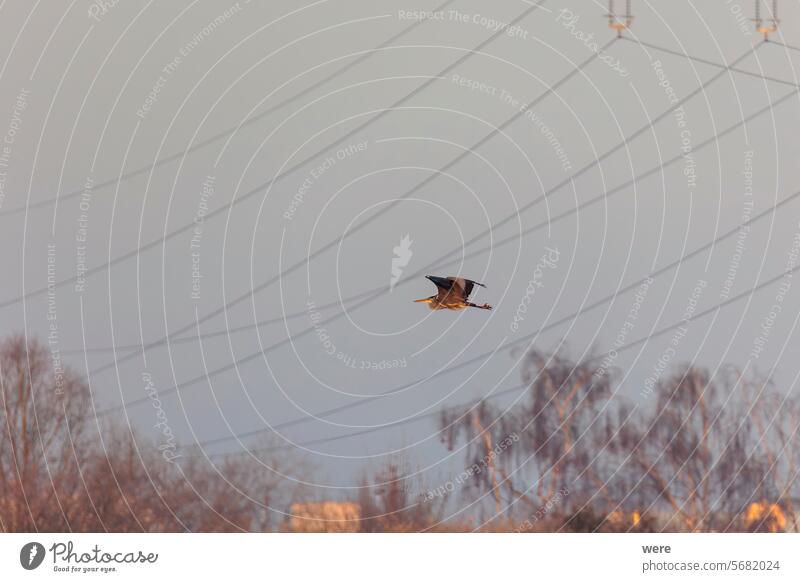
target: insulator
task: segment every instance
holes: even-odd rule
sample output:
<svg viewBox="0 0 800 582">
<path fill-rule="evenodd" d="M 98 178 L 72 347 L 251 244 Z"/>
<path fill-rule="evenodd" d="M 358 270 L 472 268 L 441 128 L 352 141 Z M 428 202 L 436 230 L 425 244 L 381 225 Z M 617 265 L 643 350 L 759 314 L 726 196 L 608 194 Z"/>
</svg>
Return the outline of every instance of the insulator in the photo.
<svg viewBox="0 0 800 582">
<path fill-rule="evenodd" d="M 769 18 L 762 18 L 761 13 L 761 0 L 755 0 L 755 17 L 754 19 L 756 31 L 761 34 L 763 34 L 766 40 L 769 34 L 777 31 L 779 21 L 777 15 L 777 0 L 773 0 L 772 5 L 772 12 Z"/>
<path fill-rule="evenodd" d="M 633 17 L 631 13 L 631 0 L 626 0 L 626 11 L 624 15 L 617 15 L 614 6 L 614 0 L 609 0 L 608 19 L 609 27 L 617 31 L 620 36 L 622 31 L 630 27 Z"/>
</svg>

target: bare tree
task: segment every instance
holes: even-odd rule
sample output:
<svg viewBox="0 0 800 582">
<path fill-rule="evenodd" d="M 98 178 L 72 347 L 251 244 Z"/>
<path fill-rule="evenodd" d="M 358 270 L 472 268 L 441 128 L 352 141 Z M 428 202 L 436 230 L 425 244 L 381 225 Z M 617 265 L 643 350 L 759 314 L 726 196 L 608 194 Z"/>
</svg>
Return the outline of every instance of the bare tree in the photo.
<svg viewBox="0 0 800 582">
<path fill-rule="evenodd" d="M 782 531 L 799 528 L 796 507 L 800 461 L 800 400 L 775 388 L 770 380 L 725 368 L 713 378 L 704 370 L 688 366 L 659 381 L 652 402 L 633 413 L 623 401 L 611 400 L 613 372 L 593 363 L 532 351 L 523 359 L 522 376 L 529 389 L 520 402 L 507 410 L 484 402 L 444 411 L 441 416 L 441 438 L 450 450 L 464 442 L 467 465 L 444 484 L 426 490 L 420 478 L 410 474 L 406 462 L 392 461 L 363 483 L 357 500 L 313 502 L 288 476 L 304 477 L 308 469 L 290 455 L 278 455 L 272 447 L 256 447 L 248 454 L 209 457 L 196 447 L 165 457 L 153 443 L 138 438 L 131 429 L 99 425 L 91 415 L 89 387 L 45 346 L 15 335 L 0 343 L 0 528 L 5 531 L 265 531 L 287 526 L 278 509 L 296 508 L 300 520 L 341 513 L 349 531 L 469 530 L 476 526 L 465 516 L 442 523 L 449 493 L 459 487 L 464 495 L 479 494 L 489 502 L 478 505 L 493 516 L 481 522 L 488 529 L 516 529 L 514 519 L 519 516 L 535 530 L 600 531 L 656 530 L 713 531 Z"/>
<path fill-rule="evenodd" d="M 285 507 L 296 490 L 283 476 L 288 473 L 289 461 L 275 455 L 235 456 L 213 462 L 192 450 L 176 459 L 164 457 L 151 442 L 137 439 L 133 431 L 98 426 L 90 414 L 89 388 L 77 375 L 60 363 L 46 347 L 35 341 L 27 343 L 23 336 L 14 336 L 0 343 L 0 393 L 2 408 L 0 430 L 0 527 L 6 531 L 111 531 L 115 532 L 158 531 L 260 531 L 275 528 L 272 509 Z M 296 474 L 303 466 L 293 461 L 291 470 Z"/>
<path fill-rule="evenodd" d="M 0 428 L 0 498 L 0 515 L 2 526 L 6 531 L 68 530 L 70 522 L 77 518 L 75 499 L 86 500 L 78 468 L 86 449 L 85 420 L 87 416 L 88 390 L 84 382 L 69 370 L 54 370 L 51 352 L 36 341 L 27 344 L 23 336 L 16 335 L 0 343 L 0 394 L 2 398 L 2 424 Z"/>
<path fill-rule="evenodd" d="M 358 499 L 361 517 L 361 532 L 405 532 L 420 531 L 437 526 L 441 520 L 442 499 L 425 499 L 424 488 L 419 480 L 409 475 L 408 469 L 401 461 L 389 461 L 385 468 L 377 472 L 371 480 L 363 478 Z"/>
<path fill-rule="evenodd" d="M 592 461 L 600 443 L 604 442 L 613 425 L 600 411 L 611 395 L 611 371 L 596 365 L 591 361 L 576 362 L 558 354 L 550 355 L 534 350 L 526 354 L 522 369 L 523 382 L 529 385 L 528 398 L 511 410 L 503 411 L 483 402 L 472 409 L 452 409 L 443 413 L 440 420 L 443 440 L 451 450 L 461 437 L 469 443 L 468 456 L 477 463 L 490 458 L 489 470 L 478 472 L 472 484 L 492 493 L 498 501 L 498 490 L 505 490 L 507 503 L 520 501 L 526 508 L 525 513 L 535 512 L 561 491 L 572 490 L 571 503 L 579 497 L 575 493 L 579 484 L 600 481 Z M 507 442 L 511 435 L 513 441 L 497 451 L 497 443 Z M 560 510 L 565 510 L 566 499 Z M 576 483 L 578 474 L 582 478 Z"/>
<path fill-rule="evenodd" d="M 754 488 L 743 518 L 744 523 L 742 529 L 760 531 L 784 529 L 789 521 L 794 531 L 800 531 L 795 500 L 798 496 L 798 473 L 800 469 L 800 401 L 796 395 L 785 394 L 777 391 L 771 380 L 752 374 L 748 377 L 739 377 L 748 407 L 748 418 L 755 430 L 756 442 L 750 454 L 762 461 L 763 473 L 758 478 L 762 485 Z M 765 517 L 754 520 L 748 518 L 763 512 Z M 778 528 L 780 520 L 785 523 Z"/>
<path fill-rule="evenodd" d="M 641 483 L 652 507 L 663 514 L 665 528 L 671 530 L 712 531 L 742 512 L 747 502 L 754 494 L 760 498 L 764 483 L 761 478 L 766 470 L 762 459 L 753 454 L 753 426 L 742 403 L 742 391 L 736 375 L 728 371 L 712 381 L 707 371 L 688 367 L 657 384 L 655 406 L 624 432 L 624 444 L 630 463 L 623 475 L 632 484 Z"/>
</svg>

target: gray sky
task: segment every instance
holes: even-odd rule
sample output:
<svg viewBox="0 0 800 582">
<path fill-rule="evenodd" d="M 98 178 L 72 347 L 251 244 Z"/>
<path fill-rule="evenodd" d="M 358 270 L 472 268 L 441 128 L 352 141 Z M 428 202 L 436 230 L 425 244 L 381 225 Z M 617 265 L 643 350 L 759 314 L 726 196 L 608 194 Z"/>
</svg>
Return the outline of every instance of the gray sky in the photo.
<svg viewBox="0 0 800 582">
<path fill-rule="evenodd" d="M 800 101 L 794 96 L 698 150 L 704 142 L 793 91 L 800 53 L 771 42 L 749 54 L 735 66 L 751 73 L 728 72 L 651 127 L 647 126 L 721 69 L 637 44 L 637 40 L 717 63 L 730 63 L 761 42 L 751 31 L 752 2 L 634 2 L 634 28 L 605 52 L 527 112 L 519 111 L 612 39 L 603 2 L 551 1 L 441 77 L 434 78 L 492 35 L 492 22 L 514 21 L 531 3 L 460 1 L 324 84 L 317 82 L 412 24 L 409 12 L 435 9 L 437 2 L 208 2 L 121 2 L 103 12 L 84 0 L 57 7 L 9 2 L 1 8 L 0 131 L 7 138 L 0 205 L 4 262 L 2 326 L 46 340 L 52 323 L 64 362 L 89 375 L 98 411 L 147 396 L 141 374 L 148 371 L 160 393 L 194 378 L 201 380 L 161 400 L 171 427 L 185 444 L 250 431 L 363 400 L 404 386 L 397 394 L 280 431 L 293 443 L 339 435 L 439 410 L 519 384 L 518 354 L 505 347 L 678 259 L 794 193 L 799 185 L 797 128 Z M 636 298 L 632 291 L 534 337 L 539 350 L 565 349 L 575 357 L 608 351 L 625 328 L 624 344 L 680 321 L 696 298 L 695 314 L 777 276 L 792 262 L 800 204 L 796 201 L 654 279 L 644 294 L 635 324 L 625 326 Z M 800 360 L 795 334 L 800 281 L 789 277 L 752 295 L 690 325 L 676 341 L 673 331 L 621 352 L 613 363 L 625 372 L 621 393 L 646 405 L 639 392 L 662 358 L 717 368 L 725 363 L 756 366 L 790 391 Z M 399 449 L 417 466 L 436 475 L 462 463 L 439 446 L 433 422 L 421 421 L 319 446 L 311 453 L 320 486 L 354 485 L 365 463 L 377 464 Z M 435 292 L 419 272 L 445 255 L 454 261 L 423 273 L 464 275 L 487 284 L 474 298 L 495 305 L 493 312 L 432 313 L 412 300 Z M 100 185 L 228 130 L 278 104 L 284 105 L 218 141 L 123 181 Z M 221 331 L 201 340 L 171 342 L 125 360 L 129 350 L 107 351 L 82 349 L 148 343 L 187 326 L 182 338 Z M 783 1 L 778 42 L 800 46 L 799 3 Z M 155 440 L 154 410 L 147 402 L 115 417 Z M 192 323 L 297 264 L 291 273 L 193 329 Z M 393 250 L 408 234 L 410 257 L 391 293 Z M 77 288 L 74 281 L 12 304 L 8 301 L 78 275 L 83 265 L 99 269 Z M 568 178 L 636 132 L 637 137 L 573 180 Z M 470 153 L 470 147 L 518 112 L 521 117 Z M 682 153 L 688 156 L 628 186 L 616 188 Z M 380 287 L 384 291 L 361 307 L 349 298 Z M 181 233 L 136 255 L 134 249 L 187 226 Z M 443 374 L 448 367 L 497 349 L 496 354 Z M 540 230 L 502 245 L 496 244 L 542 222 Z M 613 194 L 564 217 L 558 217 L 612 189 Z M 379 114 L 427 81 L 427 85 L 394 110 Z M 208 452 L 240 450 L 236 441 L 214 445 Z M 437 176 L 439 169 L 467 150 L 466 157 Z M 224 211 L 200 221 L 204 206 Z M 266 319 L 273 324 L 224 333 Z M 463 247 L 488 228 L 492 234 Z M 518 392 L 497 402 L 512 405 Z M 107 262 L 132 252 L 108 270 Z"/>
</svg>

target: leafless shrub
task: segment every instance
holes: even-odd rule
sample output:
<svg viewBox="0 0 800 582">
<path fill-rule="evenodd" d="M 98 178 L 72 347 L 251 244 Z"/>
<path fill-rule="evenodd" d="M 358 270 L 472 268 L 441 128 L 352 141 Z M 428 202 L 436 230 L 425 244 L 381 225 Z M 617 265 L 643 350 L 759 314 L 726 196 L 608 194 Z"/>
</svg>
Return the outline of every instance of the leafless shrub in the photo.
<svg viewBox="0 0 800 582">
<path fill-rule="evenodd" d="M 132 432 L 117 429 L 101 429 L 91 415 L 88 386 L 68 369 L 54 372 L 48 349 L 35 341 L 27 343 L 23 336 L 13 336 L 0 344 L 0 391 L 2 407 L 0 426 L 0 525 L 4 531 L 111 531 L 115 532 L 156 531 L 259 531 L 271 528 L 272 512 L 266 507 L 285 504 L 284 479 L 277 477 L 277 460 L 273 457 L 261 464 L 233 457 L 215 464 L 193 453 L 173 462 L 167 462 L 152 443 L 137 440 Z"/>
<path fill-rule="evenodd" d="M 377 472 L 371 480 L 363 478 L 358 499 L 361 513 L 361 532 L 406 532 L 421 531 L 436 526 L 441 520 L 442 502 L 422 502 L 421 495 L 424 488 L 420 486 L 418 480 L 410 476 L 407 468 L 397 461 L 390 461 L 384 469 Z"/>
<path fill-rule="evenodd" d="M 768 496 L 767 483 L 763 478 L 768 472 L 766 458 L 759 451 L 755 425 L 738 375 L 729 370 L 712 379 L 707 371 L 696 368 L 687 368 L 660 382 L 657 387 L 655 406 L 624 431 L 621 449 L 627 452 L 629 461 L 624 476 L 648 503 L 663 516 L 664 528 L 669 530 L 708 531 L 727 529 L 746 508 L 750 500 Z"/>
<path fill-rule="evenodd" d="M 501 411 L 483 402 L 472 410 L 459 409 L 443 413 L 440 422 L 444 442 L 452 449 L 460 437 L 469 442 L 468 457 L 474 459 L 485 455 L 510 435 L 518 435 L 518 441 L 511 445 L 509 454 L 495 455 L 496 465 L 472 484 L 492 493 L 499 508 L 501 491 L 505 492 L 505 503 L 524 507 L 523 514 L 535 511 L 553 497 L 557 491 L 568 489 L 574 492 L 577 476 L 582 473 L 586 483 L 599 480 L 591 459 L 612 428 L 600 410 L 611 395 L 611 374 L 590 362 L 575 362 L 558 354 L 550 356 L 535 350 L 527 354 L 522 369 L 522 380 L 529 386 L 527 399 L 509 411 Z M 571 495 L 570 503 L 577 501 L 580 495 Z M 559 511 L 567 510 L 565 504 Z"/>
<path fill-rule="evenodd" d="M 69 369 L 54 370 L 48 347 L 15 335 L 0 343 L 0 528 L 5 531 L 111 531 L 115 532 L 228 531 L 354 531 L 377 532 L 442 531 L 672 531 L 798 531 L 798 478 L 800 463 L 800 400 L 763 378 L 727 367 L 713 377 L 705 370 L 689 366 L 663 378 L 654 389 L 652 402 L 635 409 L 613 394 L 614 373 L 592 363 L 534 351 L 526 355 L 521 375 L 529 389 L 521 402 L 507 411 L 483 401 L 473 406 L 446 409 L 440 417 L 441 439 L 450 450 L 464 443 L 466 466 L 443 485 L 427 489 L 403 462 L 393 461 L 363 481 L 356 500 L 314 500 L 299 483 L 308 469 L 291 457 L 273 454 L 274 447 L 255 447 L 251 453 L 210 458 L 199 448 L 180 448 L 181 454 L 167 460 L 153 444 L 137 438 L 132 430 L 100 426 L 92 415 L 89 388 Z M 462 497 L 486 500 L 444 522 L 446 508 L 457 485 Z"/>
</svg>

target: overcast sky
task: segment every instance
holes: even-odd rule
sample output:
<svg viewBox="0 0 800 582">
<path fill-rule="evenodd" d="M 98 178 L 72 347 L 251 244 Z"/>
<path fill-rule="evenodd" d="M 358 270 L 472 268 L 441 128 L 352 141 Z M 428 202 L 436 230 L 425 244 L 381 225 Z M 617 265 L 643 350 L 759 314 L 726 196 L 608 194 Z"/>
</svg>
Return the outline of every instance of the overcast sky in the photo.
<svg viewBox="0 0 800 582">
<path fill-rule="evenodd" d="M 98 411 L 145 398 L 116 417 L 156 442 L 160 438 L 143 376 L 150 373 L 171 428 L 184 444 L 248 432 L 358 402 L 353 408 L 278 431 L 278 440 L 301 443 L 427 414 L 520 384 L 519 348 L 559 349 L 577 359 L 624 347 L 612 361 L 622 372 L 620 394 L 646 406 L 642 388 L 672 366 L 690 362 L 716 370 L 725 363 L 758 368 L 789 391 L 800 368 L 796 331 L 800 279 L 788 276 L 711 314 L 632 347 L 628 344 L 716 306 L 793 267 L 798 249 L 800 202 L 794 201 L 656 277 L 580 315 L 536 333 L 668 265 L 792 195 L 800 186 L 797 95 L 799 52 L 776 43 L 800 46 L 799 3 L 780 1 L 781 28 L 765 46 L 752 31 L 752 1 L 633 1 L 633 28 L 598 57 L 596 52 L 615 37 L 607 25 L 605 2 L 549 0 L 487 44 L 497 27 L 512 22 L 533 3 L 452 0 L 436 14 L 437 2 L 340 1 L 140 2 L 123 0 L 110 7 L 80 0 L 57 6 L 15 1 L 2 3 L 0 89 L 0 225 L 4 262 L 0 299 L 3 328 L 51 342 L 54 355 L 89 378 Z M 320 487 L 354 485 L 365 463 L 375 466 L 398 450 L 423 470 L 446 473 L 453 460 L 440 444 L 431 418 L 310 448 Z M 459 274 L 483 282 L 473 301 L 495 305 L 494 311 L 431 312 L 413 300 L 436 292 L 424 274 Z M 212 445 L 208 452 L 239 451 L 251 438 Z M 182 329 L 168 341 L 131 356 L 128 346 L 157 341 Z M 414 28 L 371 54 L 367 53 L 417 22 Z M 521 392 L 495 400 L 509 407 Z M 715 66 L 739 60 L 732 72 Z M 593 55 L 586 67 L 560 82 Z M 189 382 L 175 398 L 174 385 Z"/>
</svg>

